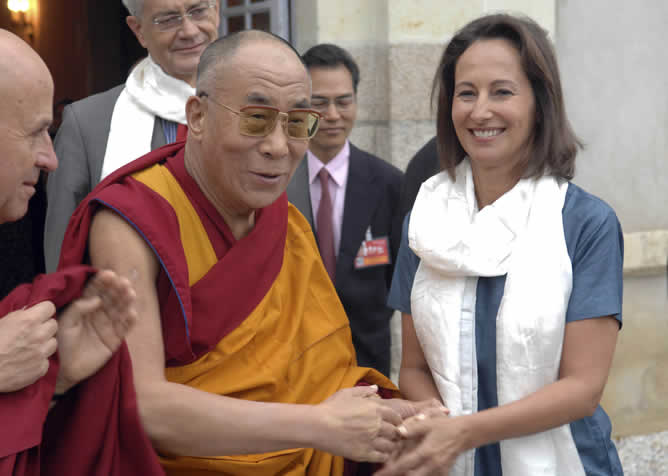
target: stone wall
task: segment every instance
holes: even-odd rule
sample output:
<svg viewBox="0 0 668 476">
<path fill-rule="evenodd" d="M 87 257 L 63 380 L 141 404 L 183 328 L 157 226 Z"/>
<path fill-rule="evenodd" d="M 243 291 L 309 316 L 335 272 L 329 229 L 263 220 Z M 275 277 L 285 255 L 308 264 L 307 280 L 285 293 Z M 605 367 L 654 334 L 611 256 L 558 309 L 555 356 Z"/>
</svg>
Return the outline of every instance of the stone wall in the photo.
<svg viewBox="0 0 668 476">
<path fill-rule="evenodd" d="M 623 316 L 624 321 L 603 403 L 612 420 L 615 434 L 620 436 L 656 432 L 668 429 L 668 369 L 668 295 L 666 283 L 666 264 L 668 256 L 668 91 L 666 84 L 668 73 L 668 30 L 664 27 L 668 14 L 668 4 L 661 0 L 640 0 L 636 2 L 617 0 L 590 0 L 586 2 L 564 1 L 557 2 L 556 42 L 569 116 L 587 148 L 578 156 L 575 181 L 613 206 L 625 231 L 625 281 Z"/>
</svg>

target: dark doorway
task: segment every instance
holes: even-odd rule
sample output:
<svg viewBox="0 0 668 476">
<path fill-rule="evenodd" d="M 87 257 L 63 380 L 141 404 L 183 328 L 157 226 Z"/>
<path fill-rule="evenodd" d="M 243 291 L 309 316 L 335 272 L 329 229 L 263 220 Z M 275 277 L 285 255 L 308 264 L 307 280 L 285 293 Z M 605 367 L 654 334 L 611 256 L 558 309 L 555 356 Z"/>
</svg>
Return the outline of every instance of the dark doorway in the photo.
<svg viewBox="0 0 668 476">
<path fill-rule="evenodd" d="M 6 0 L 0 0 L 0 28 L 5 28 L 24 38 L 44 60 L 52 74 L 55 86 L 54 105 L 66 100 L 77 100 L 108 89 L 124 82 L 130 68 L 136 60 L 146 54 L 125 22 L 127 11 L 122 5 L 120 0 L 37 0 L 38 7 L 29 29 L 9 13 Z M 0 224 L 0 299 L 18 284 L 31 281 L 35 275 L 45 271 L 42 247 L 46 201 L 44 180 L 40 180 L 36 195 L 31 199 L 27 215 L 18 222 Z"/>
<path fill-rule="evenodd" d="M 110 1 L 88 0 L 88 24 L 91 62 L 90 66 L 91 78 L 89 94 L 101 92 L 125 82 L 130 69 L 136 61 L 146 55 L 146 52 L 141 46 L 132 32 L 126 24 L 127 11 L 120 1 Z"/>
</svg>

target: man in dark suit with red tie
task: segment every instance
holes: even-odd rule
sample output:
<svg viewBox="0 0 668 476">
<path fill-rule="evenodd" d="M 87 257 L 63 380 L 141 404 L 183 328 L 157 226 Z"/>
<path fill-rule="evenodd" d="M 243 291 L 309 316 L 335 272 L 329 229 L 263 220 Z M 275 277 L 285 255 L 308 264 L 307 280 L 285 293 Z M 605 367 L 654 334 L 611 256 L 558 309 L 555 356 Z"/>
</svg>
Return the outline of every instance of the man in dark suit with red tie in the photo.
<svg viewBox="0 0 668 476">
<path fill-rule="evenodd" d="M 310 221 L 314 229 L 323 261 L 347 313 L 359 364 L 372 367 L 387 375 L 390 371 L 390 320 L 393 311 L 385 305 L 400 237 L 401 219 L 399 203 L 402 172 L 382 159 L 359 149 L 348 141 L 357 114 L 357 88 L 359 81 L 359 68 L 349 53 L 336 45 L 320 44 L 309 49 L 303 56 L 312 79 L 312 107 L 323 115 L 317 135 L 311 139 L 307 155 L 298 168 L 288 189 L 288 197 Z"/>
</svg>

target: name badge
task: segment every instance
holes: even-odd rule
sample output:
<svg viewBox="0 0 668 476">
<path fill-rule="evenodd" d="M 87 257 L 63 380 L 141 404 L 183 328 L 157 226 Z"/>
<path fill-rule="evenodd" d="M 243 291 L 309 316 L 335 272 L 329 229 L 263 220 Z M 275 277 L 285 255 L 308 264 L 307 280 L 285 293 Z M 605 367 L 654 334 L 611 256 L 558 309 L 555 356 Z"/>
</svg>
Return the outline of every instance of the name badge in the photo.
<svg viewBox="0 0 668 476">
<path fill-rule="evenodd" d="M 370 267 L 390 264 L 391 260 L 389 250 L 389 240 L 387 236 L 382 237 L 372 238 L 370 230 L 367 230 L 366 239 L 362 242 L 357 255 L 354 261 L 354 269 L 362 269 Z"/>
</svg>

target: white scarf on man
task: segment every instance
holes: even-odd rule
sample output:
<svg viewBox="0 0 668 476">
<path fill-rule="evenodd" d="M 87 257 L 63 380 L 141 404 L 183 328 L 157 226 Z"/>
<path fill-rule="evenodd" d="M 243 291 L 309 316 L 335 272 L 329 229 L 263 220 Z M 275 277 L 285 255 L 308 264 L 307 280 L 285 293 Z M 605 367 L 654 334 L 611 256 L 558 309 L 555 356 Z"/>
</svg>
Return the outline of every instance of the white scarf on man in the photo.
<svg viewBox="0 0 668 476">
<path fill-rule="evenodd" d="M 411 293 L 412 318 L 419 341 L 441 397 L 453 417 L 477 412 L 477 371 L 475 341 L 475 310 L 477 278 L 507 275 L 503 296 L 496 320 L 496 363 L 498 404 L 503 405 L 520 399 L 557 380 L 564 336 L 566 313 L 572 287 L 572 268 L 564 237 L 562 213 L 568 183 L 551 177 L 521 180 L 509 191 L 492 204 L 478 210 L 469 160 L 465 159 L 457 166 L 455 183 L 444 171 L 422 184 L 411 215 L 409 229 L 409 245 L 421 260 Z M 502 473 L 514 476 L 585 475 L 569 426 L 564 425 L 544 432 L 500 442 Z M 474 472 L 474 451 L 469 451 L 459 457 L 450 473 L 454 476 L 472 476 Z"/>
<path fill-rule="evenodd" d="M 100 180 L 127 163 L 144 155 L 151 151 L 151 144 L 156 116 L 181 124 L 187 124 L 185 110 L 185 105 L 189 97 L 195 94 L 195 89 L 184 81 L 168 75 L 149 56 L 136 65 L 130 74 L 113 110 L 111 122 Z"/>
</svg>

